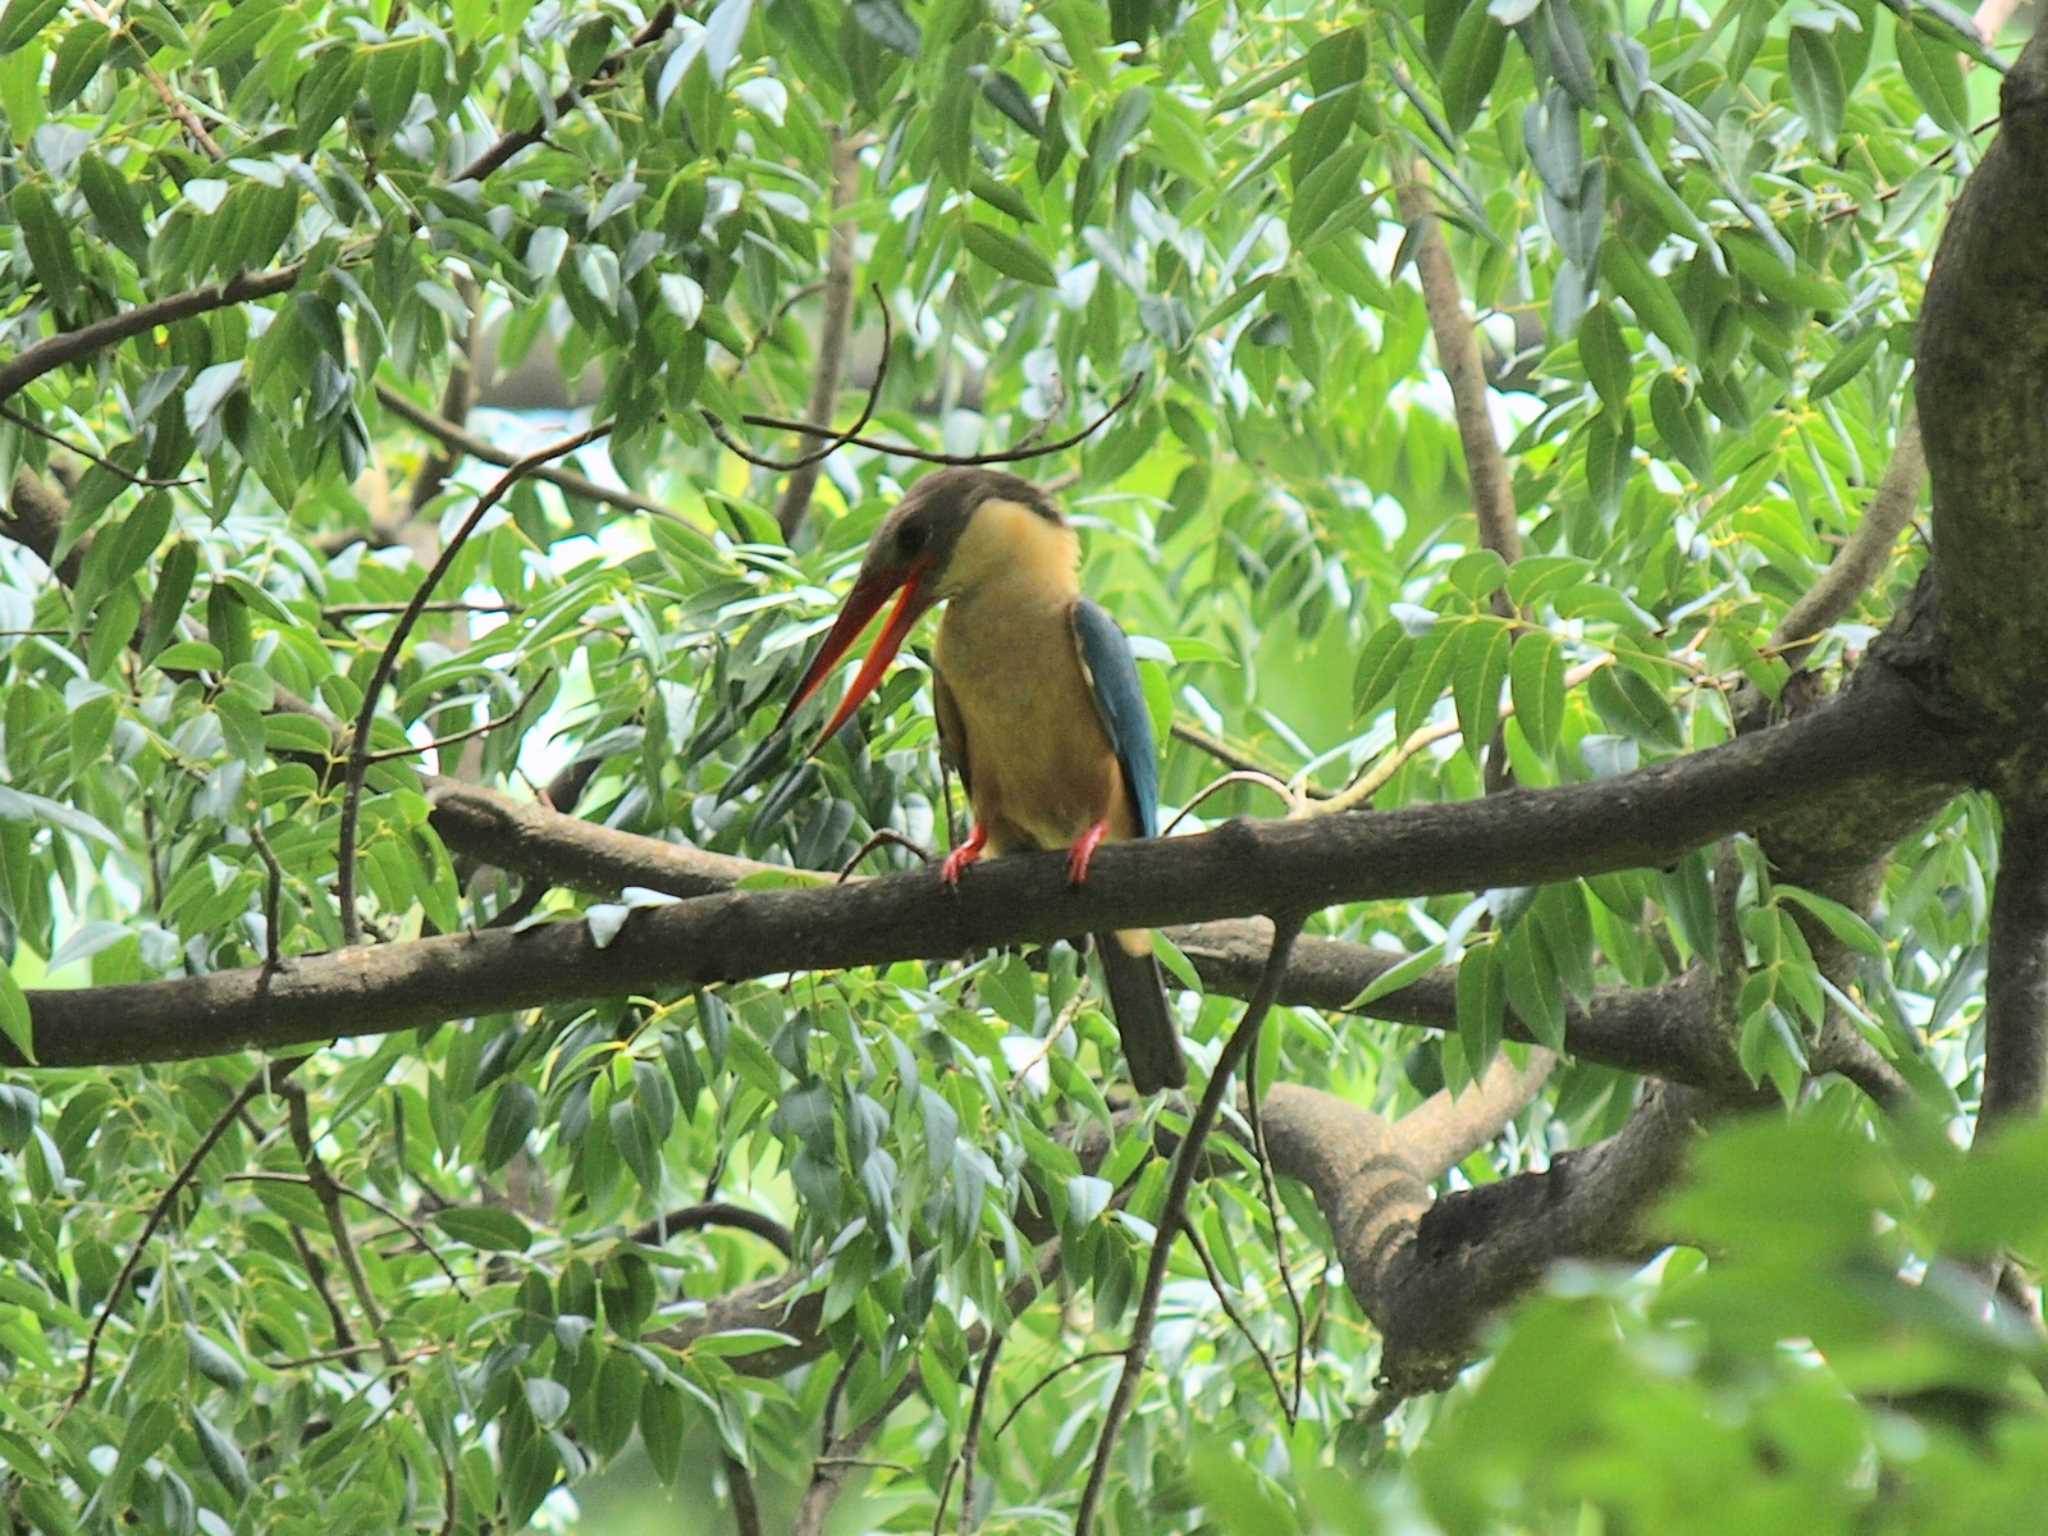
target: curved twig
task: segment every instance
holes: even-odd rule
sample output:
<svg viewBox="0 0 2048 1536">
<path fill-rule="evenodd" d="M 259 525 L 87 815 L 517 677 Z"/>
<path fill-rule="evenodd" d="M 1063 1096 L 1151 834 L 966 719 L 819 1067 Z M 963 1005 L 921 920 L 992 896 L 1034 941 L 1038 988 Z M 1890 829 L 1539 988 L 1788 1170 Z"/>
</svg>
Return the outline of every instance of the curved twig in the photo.
<svg viewBox="0 0 2048 1536">
<path fill-rule="evenodd" d="M 955 455 L 921 449 L 912 445 L 865 438 L 855 434 L 839 434 L 795 419 L 749 413 L 740 418 L 746 425 L 834 438 L 834 447 L 853 446 L 896 457 L 947 466 L 981 466 L 1022 461 L 1056 454 L 1084 442 L 1134 399 L 1145 381 L 1145 373 L 1137 373 L 1122 395 L 1089 424 L 1073 434 L 1053 442 L 977 455 Z M 728 436 L 722 435 L 720 440 L 741 452 Z M 763 467 L 780 467 L 771 462 Z"/>
<path fill-rule="evenodd" d="M 1303 925 L 1302 916 L 1291 913 L 1274 917 L 1274 939 L 1257 993 L 1218 1058 L 1177 1153 L 1122 1369 L 1108 1406 L 1074 1528 L 1075 1536 L 1089 1536 L 1101 1501 L 1118 1432 L 1129 1409 L 1145 1365 L 1174 1240 L 1184 1226 L 1188 1194 L 1229 1085 L 1277 997 L 1293 944 Z"/>
<path fill-rule="evenodd" d="M 794 1238 L 789 1228 L 772 1217 L 729 1202 L 707 1201 L 676 1209 L 644 1224 L 629 1234 L 628 1242 L 656 1248 L 675 1235 L 714 1226 L 749 1232 L 774 1246 L 786 1257 L 794 1256 Z"/>
<path fill-rule="evenodd" d="M 146 488 L 169 488 L 197 484 L 197 477 L 161 478 L 139 475 L 127 470 L 103 456 L 77 445 L 10 406 L 0 404 L 0 416 L 12 421 L 32 434 L 81 457 L 135 486 Z"/>
<path fill-rule="evenodd" d="M 350 739 L 337 852 L 336 897 L 340 910 L 345 945 L 352 947 L 361 941 L 361 919 L 355 908 L 355 836 L 365 773 L 369 762 L 369 742 L 378 701 L 395 670 L 399 653 L 435 589 L 482 518 L 529 472 L 609 434 L 613 427 L 609 422 L 597 424 L 517 461 L 490 487 L 447 543 L 404 611 L 384 647 L 363 698 Z"/>
<path fill-rule="evenodd" d="M 457 744 L 489 733 L 518 720 L 531 702 L 552 678 L 555 668 L 551 666 L 544 670 L 541 676 L 508 712 L 469 728 L 422 743 L 370 753 L 367 760 L 374 763 L 399 759 Z"/>
<path fill-rule="evenodd" d="M 1267 788 L 1281 798 L 1291 810 L 1302 804 L 1303 800 L 1282 781 L 1260 770 L 1254 769 L 1236 769 L 1213 780 L 1195 795 L 1174 817 L 1160 833 L 1161 837 L 1170 836 L 1180 823 L 1202 803 L 1216 793 L 1234 783 L 1251 783 Z"/>
<path fill-rule="evenodd" d="M 142 1253 L 162 1225 L 179 1193 L 191 1182 L 203 1162 L 244 1109 L 261 1092 L 278 1087 L 306 1058 L 302 1057 L 280 1065 L 267 1062 L 254 1072 L 235 1097 L 224 1107 L 151 1208 L 143 1230 L 105 1296 L 88 1341 L 79 1383 L 57 1415 L 57 1424 L 87 1395 L 94 1379 L 97 1355 L 104 1332 L 114 1311 L 140 1263 Z"/>
<path fill-rule="evenodd" d="M 792 424 L 789 429 L 830 439 L 821 447 L 785 461 L 756 453 L 729 434 L 721 419 L 707 409 L 699 412 L 716 438 L 732 452 L 754 466 L 781 473 L 806 471 L 849 443 L 862 443 L 858 435 L 874 414 L 886 379 L 893 337 L 891 313 L 879 286 L 870 289 L 880 308 L 883 330 L 882 350 L 863 408 L 852 427 L 843 432 L 826 425 L 808 423 Z M 741 419 L 750 424 L 762 424 L 763 419 L 749 414 Z"/>
</svg>

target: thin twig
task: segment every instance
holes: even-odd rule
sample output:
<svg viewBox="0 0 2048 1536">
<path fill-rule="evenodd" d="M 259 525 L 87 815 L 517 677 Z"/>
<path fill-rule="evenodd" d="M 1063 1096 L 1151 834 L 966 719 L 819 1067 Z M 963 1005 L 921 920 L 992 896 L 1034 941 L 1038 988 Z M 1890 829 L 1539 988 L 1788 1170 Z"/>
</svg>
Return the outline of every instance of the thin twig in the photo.
<svg viewBox="0 0 2048 1536">
<path fill-rule="evenodd" d="M 981 466 L 1022 461 L 1058 453 L 1084 442 L 1134 399 L 1145 381 L 1144 373 L 1136 374 L 1122 395 L 1088 425 L 1064 438 L 1050 443 L 974 455 L 955 455 L 921 449 L 907 444 L 870 439 L 853 434 L 839 435 L 798 420 L 750 413 L 740 418 L 746 425 L 818 436 L 833 436 L 835 446 L 855 446 L 891 456 L 940 465 L 957 466 Z M 720 439 L 740 451 L 727 436 Z M 763 467 L 779 467 L 771 462 Z"/>
<path fill-rule="evenodd" d="M 547 123 L 560 119 L 575 107 L 578 101 L 613 84 L 636 51 L 663 36 L 675 22 L 678 7 L 667 3 L 656 10 L 623 49 L 606 57 L 598 64 L 587 81 L 563 90 L 554 100 L 552 113 L 542 115 L 531 127 L 507 133 L 454 177 L 455 182 L 484 179 L 523 149 L 544 140 Z"/>
<path fill-rule="evenodd" d="M 1249 753 L 1220 738 L 1180 721 L 1175 721 L 1170 728 L 1171 736 L 1209 755 L 1229 768 L 1265 774 L 1286 783 L 1286 776 L 1277 767 L 1263 762 Z M 1328 799 L 1333 792 L 1311 783 L 1304 783 L 1299 788 L 1299 793 L 1310 799 Z"/>
<path fill-rule="evenodd" d="M 1037 1051 L 1013 1073 L 1007 1093 L 1013 1095 L 1019 1085 L 1028 1081 L 1031 1073 L 1048 1060 L 1056 1043 L 1070 1026 L 1089 995 L 1087 986 L 1077 986 L 1075 993 L 1055 1018 Z"/>
<path fill-rule="evenodd" d="M 81 360 L 122 341 L 199 314 L 287 292 L 298 283 L 304 263 L 296 262 L 263 272 L 239 272 L 224 281 L 184 291 L 110 315 L 73 330 L 52 335 L 24 349 L 0 367 L 0 403 L 10 399 L 24 387 L 56 369 Z"/>
<path fill-rule="evenodd" d="M 378 700 L 396 668 L 398 654 L 432 595 L 466 541 L 486 515 L 527 473 L 609 434 L 612 425 L 607 421 L 586 429 L 517 461 L 490 487 L 445 546 L 398 621 L 379 658 L 368 685 L 350 738 L 337 853 L 336 896 L 342 919 L 344 944 L 352 947 L 361 941 L 361 920 L 355 905 L 355 837 L 365 774 L 369 760 L 369 743 Z"/>
<path fill-rule="evenodd" d="M 220 1114 L 179 1168 L 170 1183 L 152 1206 L 143 1230 L 107 1293 L 88 1340 L 80 1381 L 58 1415 L 58 1423 L 85 1397 L 93 1382 L 98 1350 L 113 1311 L 138 1267 L 143 1252 L 168 1215 L 172 1203 L 196 1175 L 200 1165 L 243 1110 L 260 1092 L 278 1087 L 307 1058 L 301 1057 L 279 1066 L 268 1062 L 260 1066 Z"/>
<path fill-rule="evenodd" d="M 1023 1394 L 1004 1417 L 991 1438 L 998 1440 L 1033 1398 L 1065 1372 L 1098 1360 L 1123 1358 L 1128 1352 L 1124 1349 L 1103 1349 L 1083 1353 L 1057 1365 Z"/>
<path fill-rule="evenodd" d="M 1433 743 L 1461 734 L 1460 722 L 1452 720 L 1416 728 L 1398 747 L 1390 749 L 1352 783 L 1329 798 L 1304 805 L 1292 814 L 1296 820 L 1345 813 L 1366 802 L 1418 753 Z M 1566 691 L 1579 686 L 1598 671 L 1615 663 L 1614 655 L 1606 654 L 1567 670 L 1562 683 Z M 1498 718 L 1503 722 L 1515 713 L 1514 703 L 1510 700 L 1501 705 Z"/>
<path fill-rule="evenodd" d="M 745 1231 L 768 1242 L 786 1257 L 794 1255 L 794 1237 L 788 1227 L 771 1217 L 728 1202 L 707 1201 L 680 1208 L 646 1223 L 629 1234 L 628 1242 L 657 1248 L 673 1235 L 713 1226 Z"/>
<path fill-rule="evenodd" d="M 1801 667 L 1820 636 L 1851 610 L 1860 596 L 1889 564 L 1900 535 L 1915 511 L 1927 473 L 1927 462 L 1916 411 L 1909 411 L 1895 441 L 1891 460 L 1861 520 L 1810 589 L 1796 601 L 1773 630 L 1765 652 L 1778 654 L 1794 671 Z"/>
<path fill-rule="evenodd" d="M 337 1348 L 335 1353 L 354 1352 L 375 1346 L 359 1344 L 349 1321 L 347 1312 L 333 1293 L 327 1265 L 312 1245 L 304 1230 L 294 1223 L 289 1225 L 292 1244 L 304 1268 L 306 1279 L 328 1313 Z"/>
<path fill-rule="evenodd" d="M 1246 1094 L 1246 1118 L 1253 1135 L 1253 1146 L 1260 1173 L 1263 1193 L 1273 1227 L 1276 1266 L 1293 1314 L 1295 1327 L 1293 1401 L 1287 1416 L 1290 1429 L 1299 1418 L 1304 1392 L 1307 1321 L 1288 1261 L 1279 1199 L 1272 1163 L 1265 1136 L 1261 1097 L 1256 1080 L 1257 1041 L 1253 1040 L 1249 1053 L 1254 1064 L 1249 1076 Z"/>
<path fill-rule="evenodd" d="M 531 470 L 531 477 L 553 485 L 572 497 L 609 505 L 624 511 L 662 518 L 687 532 L 710 550 L 715 545 L 709 534 L 678 511 L 629 491 L 606 486 L 571 469 L 549 466 Z M 424 409 L 391 387 L 380 383 L 375 387 L 379 403 L 405 421 L 476 460 L 506 469 L 520 461 L 515 454 Z M 361 611 L 388 611 L 364 606 Z M 467 611 L 492 611 L 478 606 Z M 452 607 L 440 611 L 458 611 Z"/>
<path fill-rule="evenodd" d="M 337 1183 L 335 1187 L 340 1194 L 354 1200 L 390 1220 L 406 1231 L 441 1270 L 458 1294 L 467 1300 L 468 1295 L 457 1273 L 430 1240 L 420 1226 L 384 1202 L 357 1189 Z M 256 1171 L 230 1175 L 223 1182 L 278 1182 L 313 1187 L 314 1181 L 310 1175 L 267 1171 Z"/>
<path fill-rule="evenodd" d="M 342 1187 L 333 1179 L 319 1155 L 313 1139 L 306 1093 L 298 1084 L 287 1084 L 280 1090 L 286 1101 L 291 1138 L 306 1172 L 311 1189 L 321 1205 L 340 1260 L 365 1322 L 387 1367 L 396 1368 L 400 1362 L 399 1353 L 387 1333 L 385 1319 L 341 1210 Z"/>
<path fill-rule="evenodd" d="M 1104 1418 L 1090 1474 L 1075 1521 L 1075 1536 L 1089 1536 L 1103 1495 L 1117 1437 L 1145 1367 L 1174 1239 L 1185 1226 L 1186 1204 L 1193 1179 L 1230 1082 L 1276 1000 L 1286 973 L 1288 959 L 1303 925 L 1301 914 L 1289 913 L 1274 916 L 1274 938 L 1261 979 L 1241 1021 L 1220 1054 L 1178 1150 L 1159 1221 L 1124 1364 Z"/>
<path fill-rule="evenodd" d="M 730 1495 L 737 1536 L 762 1536 L 763 1530 L 758 1502 L 751 1475 L 746 1465 L 726 1452 L 722 1458 Z"/>
<path fill-rule="evenodd" d="M 785 461 L 756 453 L 729 434 L 720 418 L 708 411 L 699 411 L 715 437 L 731 451 L 751 465 L 781 473 L 801 472 L 819 463 L 846 444 L 863 442 L 858 435 L 873 415 L 886 380 L 892 343 L 892 318 L 885 298 L 877 286 L 872 291 L 880 310 L 883 328 L 882 351 L 862 409 L 853 426 L 844 432 L 811 423 L 794 423 L 787 429 L 829 439 L 822 447 Z M 748 414 L 741 419 L 750 424 L 763 424 L 761 419 Z"/>
<path fill-rule="evenodd" d="M 1206 1244 L 1192 1224 L 1184 1224 L 1183 1231 L 1201 1263 L 1211 1287 L 1227 1317 L 1255 1354 L 1269 1379 L 1277 1404 L 1292 1426 L 1295 1414 L 1290 1410 L 1288 1395 L 1272 1357 L 1260 1343 L 1234 1305 L 1230 1297 L 1228 1285 L 1217 1266 Z"/>
<path fill-rule="evenodd" d="M 844 883 L 868 854 L 885 845 L 899 846 L 915 854 L 927 865 L 932 861 L 932 854 L 913 840 L 891 829 L 884 828 L 878 830 L 867 839 L 857 851 L 840 869 L 836 883 Z"/>
<path fill-rule="evenodd" d="M 130 38 L 132 53 L 140 60 L 144 77 L 167 109 L 199 147 L 216 163 L 223 158 L 223 151 L 185 101 L 179 97 L 149 62 L 147 52 Z M 115 18 L 109 9 L 92 0 L 83 0 L 83 9 L 120 41 L 126 30 Z"/>
<path fill-rule="evenodd" d="M 1282 781 L 1260 770 L 1234 769 L 1213 780 L 1196 794 L 1173 818 L 1159 835 L 1163 837 L 1171 835 L 1181 822 L 1208 798 L 1235 783 L 1255 784 L 1271 790 L 1292 810 L 1304 803 L 1301 797 Z"/>
<path fill-rule="evenodd" d="M 279 932 L 283 870 L 260 826 L 253 819 L 247 829 L 253 844 L 266 867 L 265 906 L 265 970 L 274 972 L 280 968 Z"/>
<path fill-rule="evenodd" d="M 959 1454 L 949 1462 L 940 1490 L 931 1528 L 932 1536 L 939 1536 L 956 1474 L 965 1475 L 959 1526 L 963 1536 L 969 1531 L 973 1496 L 973 1469 L 976 1458 L 981 1425 L 994 1377 L 994 1369 L 1004 1338 L 1002 1330 L 993 1327 L 988 1330 L 988 1339 L 977 1376 L 968 1422 Z"/>
<path fill-rule="evenodd" d="M 103 456 L 73 443 L 10 406 L 0 405 L 0 414 L 34 435 L 81 457 L 135 486 L 146 488 L 169 488 L 199 483 L 195 477 L 158 478 L 134 474 Z"/>
<path fill-rule="evenodd" d="M 321 609 L 322 619 L 338 621 L 354 617 L 367 617 L 403 613 L 409 605 L 403 602 L 363 602 L 329 605 Z M 522 611 L 521 605 L 502 603 L 481 603 L 462 600 L 439 600 L 423 605 L 422 613 L 460 613 L 494 615 L 513 615 Z"/>
<path fill-rule="evenodd" d="M 457 744 L 489 733 L 518 720 L 530 703 L 552 678 L 554 669 L 551 665 L 507 713 L 456 733 L 436 738 L 424 743 L 370 753 L 366 760 L 373 763 L 394 760 Z"/>
</svg>

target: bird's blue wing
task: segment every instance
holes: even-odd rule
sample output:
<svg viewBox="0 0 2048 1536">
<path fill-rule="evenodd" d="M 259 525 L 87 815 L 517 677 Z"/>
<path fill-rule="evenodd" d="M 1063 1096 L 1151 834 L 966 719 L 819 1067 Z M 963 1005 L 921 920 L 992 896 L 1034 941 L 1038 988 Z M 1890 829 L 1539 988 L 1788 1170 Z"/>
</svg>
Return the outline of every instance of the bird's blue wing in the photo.
<svg viewBox="0 0 2048 1536">
<path fill-rule="evenodd" d="M 1071 622 L 1081 665 L 1103 724 L 1122 767 L 1142 836 L 1157 837 L 1158 767 L 1151 720 L 1128 638 L 1106 611 L 1086 598 L 1079 598 L 1071 609 Z"/>
</svg>

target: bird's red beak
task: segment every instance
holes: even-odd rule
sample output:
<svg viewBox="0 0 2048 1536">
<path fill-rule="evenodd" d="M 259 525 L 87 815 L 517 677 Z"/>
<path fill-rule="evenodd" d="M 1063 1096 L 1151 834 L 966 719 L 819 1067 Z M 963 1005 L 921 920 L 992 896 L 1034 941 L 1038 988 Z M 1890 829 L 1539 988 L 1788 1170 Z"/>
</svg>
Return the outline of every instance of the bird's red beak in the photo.
<svg viewBox="0 0 2048 1536">
<path fill-rule="evenodd" d="M 812 750 L 824 746 L 874 690 L 915 624 L 930 605 L 922 590 L 930 574 L 929 561 L 918 561 L 905 570 L 880 572 L 861 578 L 852 589 L 837 620 L 778 721 L 776 731 L 780 731 L 815 692 L 848 651 L 888 596 L 900 588 L 900 597 L 852 683 Z"/>
</svg>

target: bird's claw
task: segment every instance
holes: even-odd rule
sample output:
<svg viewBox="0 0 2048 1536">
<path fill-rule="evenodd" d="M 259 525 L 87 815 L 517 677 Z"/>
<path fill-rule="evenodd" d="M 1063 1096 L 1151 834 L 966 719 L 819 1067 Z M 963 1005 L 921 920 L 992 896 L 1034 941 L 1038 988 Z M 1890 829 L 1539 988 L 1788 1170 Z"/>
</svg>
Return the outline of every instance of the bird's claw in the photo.
<svg viewBox="0 0 2048 1536">
<path fill-rule="evenodd" d="M 940 871 L 942 882 L 949 888 L 957 888 L 963 873 L 967 866 L 979 860 L 986 846 L 987 838 L 986 830 L 977 824 L 967 842 L 951 851 L 943 860 Z"/>
<path fill-rule="evenodd" d="M 1106 819 L 1095 822 L 1071 847 L 1068 860 L 1067 874 L 1069 886 L 1078 887 L 1085 884 L 1093 854 L 1107 835 L 1108 824 Z"/>
</svg>

